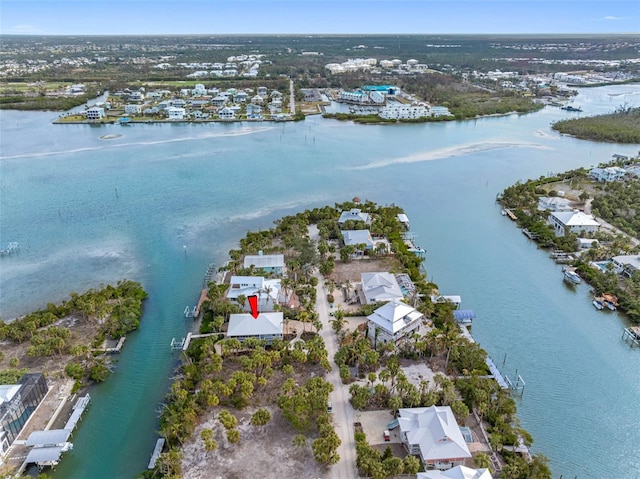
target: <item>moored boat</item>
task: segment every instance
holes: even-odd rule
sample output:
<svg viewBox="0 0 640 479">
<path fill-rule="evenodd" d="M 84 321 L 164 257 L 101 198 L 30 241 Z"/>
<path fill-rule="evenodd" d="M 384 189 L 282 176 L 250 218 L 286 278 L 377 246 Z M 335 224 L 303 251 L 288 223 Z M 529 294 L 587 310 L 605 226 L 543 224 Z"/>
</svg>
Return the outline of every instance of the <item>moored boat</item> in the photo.
<svg viewBox="0 0 640 479">
<path fill-rule="evenodd" d="M 574 284 L 578 284 L 581 283 L 581 279 L 579 275 L 576 272 L 566 268 L 564 268 L 563 271 L 565 280 L 566 280 Z"/>
<path fill-rule="evenodd" d="M 597 298 L 595 298 L 592 302 L 592 303 L 596 309 L 601 310 L 604 308 L 603 304 L 601 300 Z"/>
</svg>

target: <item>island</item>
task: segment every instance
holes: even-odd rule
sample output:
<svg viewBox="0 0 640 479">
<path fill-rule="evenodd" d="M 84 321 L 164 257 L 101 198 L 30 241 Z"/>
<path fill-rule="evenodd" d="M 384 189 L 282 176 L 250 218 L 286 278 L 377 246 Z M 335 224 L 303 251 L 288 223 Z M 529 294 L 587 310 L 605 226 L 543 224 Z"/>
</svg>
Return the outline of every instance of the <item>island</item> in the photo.
<svg viewBox="0 0 640 479">
<path fill-rule="evenodd" d="M 513 394 L 522 394 L 523 383 L 506 379 L 468 331 L 474 312 L 459 309 L 460 297 L 441 294 L 434 283 L 428 281 L 424 267 L 425 250 L 415 244 L 406 212 L 396 205 L 383 206 L 356 198 L 348 202 L 313 209 L 281 218 L 267 231 L 248 232 L 201 294 L 193 332 L 173 346 L 183 359 L 160 416 L 160 433 L 166 444 L 139 478 L 206 477 L 212 466 L 223 477 L 233 474 L 267 477 L 387 477 L 424 471 L 422 478 L 446 469 L 490 475 L 492 470 L 510 478 L 551 478 L 545 456 L 529 452 L 533 438 L 518 424 Z M 448 447 L 440 448 L 444 433 Z"/>
</svg>

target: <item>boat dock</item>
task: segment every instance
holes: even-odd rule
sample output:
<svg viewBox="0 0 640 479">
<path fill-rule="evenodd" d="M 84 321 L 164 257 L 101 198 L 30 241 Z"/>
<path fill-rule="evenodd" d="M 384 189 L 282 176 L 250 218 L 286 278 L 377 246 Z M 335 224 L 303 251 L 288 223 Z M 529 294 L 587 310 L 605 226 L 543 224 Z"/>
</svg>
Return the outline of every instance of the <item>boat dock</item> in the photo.
<svg viewBox="0 0 640 479">
<path fill-rule="evenodd" d="M 506 208 L 502 210 L 506 216 L 507 216 L 513 221 L 517 221 L 517 217 L 510 209 Z"/>
<path fill-rule="evenodd" d="M 154 468 L 159 457 L 162 452 L 165 443 L 165 439 L 160 437 L 157 441 L 153 452 L 148 465 L 148 469 L 150 470 Z"/>
<path fill-rule="evenodd" d="M 629 342 L 632 347 L 635 345 L 640 346 L 640 326 L 632 326 L 624 329 L 623 333 L 622 338 L 625 342 Z"/>
<path fill-rule="evenodd" d="M 79 398 L 73 406 L 71 415 L 67 421 L 63 429 L 74 430 L 81 418 L 83 414 L 88 407 L 91 399 L 89 393 L 87 395 Z"/>
</svg>

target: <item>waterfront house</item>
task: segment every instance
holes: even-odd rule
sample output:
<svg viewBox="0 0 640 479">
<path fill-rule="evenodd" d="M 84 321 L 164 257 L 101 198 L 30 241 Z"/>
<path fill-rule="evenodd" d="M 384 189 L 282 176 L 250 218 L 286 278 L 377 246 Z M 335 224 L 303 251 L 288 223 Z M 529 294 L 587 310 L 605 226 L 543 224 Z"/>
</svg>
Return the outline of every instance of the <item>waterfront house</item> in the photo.
<svg viewBox="0 0 640 479">
<path fill-rule="evenodd" d="M 136 104 L 129 104 L 125 105 L 124 110 L 125 115 L 139 115 L 141 112 L 141 106 Z"/>
<path fill-rule="evenodd" d="M 488 469 L 485 468 L 475 469 L 460 465 L 444 471 L 434 470 L 418 473 L 415 479 L 493 479 Z"/>
<path fill-rule="evenodd" d="M 87 120 L 98 120 L 104 117 L 105 113 L 104 108 L 97 107 L 93 107 L 86 110 L 86 116 Z"/>
<path fill-rule="evenodd" d="M 427 107 L 420 105 L 411 105 L 397 104 L 393 103 L 386 106 L 380 111 L 379 116 L 384 119 L 417 119 L 431 116 L 431 114 Z"/>
<path fill-rule="evenodd" d="M 218 115 L 220 119 L 225 120 L 233 120 L 236 118 L 234 110 L 228 107 L 225 107 L 218 111 Z"/>
<path fill-rule="evenodd" d="M 420 326 L 424 319 L 424 315 L 414 308 L 397 299 L 393 299 L 371 313 L 367 318 L 368 336 L 374 345 L 381 343 L 386 343 L 391 342 L 397 345 L 401 343 L 412 335 Z"/>
<path fill-rule="evenodd" d="M 273 311 L 274 305 L 280 302 L 281 279 L 266 279 L 261 276 L 232 276 L 230 280 L 230 286 L 226 295 L 227 299 L 238 304 L 238 297 L 242 296 L 246 297 L 254 295 L 258 296 L 258 307 L 260 311 Z M 250 307 L 247 300 L 244 304 L 240 304 L 244 310 L 249 311 Z"/>
<path fill-rule="evenodd" d="M 175 107 L 171 107 L 166 110 L 168 115 L 169 120 L 173 120 L 178 121 L 183 120 L 185 119 L 186 111 L 184 108 Z"/>
<path fill-rule="evenodd" d="M 241 341 L 251 338 L 266 340 L 269 344 L 275 339 L 283 339 L 283 327 L 284 321 L 282 312 L 265 312 L 260 314 L 255 319 L 250 313 L 232 314 L 230 316 L 226 337 L 231 338 L 235 338 Z"/>
<path fill-rule="evenodd" d="M 623 274 L 629 277 L 633 276 L 633 272 L 640 271 L 640 255 L 620 255 L 612 258 L 614 266 L 614 271 L 619 274 Z"/>
<path fill-rule="evenodd" d="M 366 225 L 370 225 L 372 220 L 371 216 L 367 213 L 363 213 L 360 209 L 354 208 L 349 211 L 344 211 L 342 212 L 338 221 L 339 226 L 342 227 L 345 222 L 350 221 L 362 222 Z"/>
<path fill-rule="evenodd" d="M 591 234 L 599 230 L 600 225 L 594 218 L 592 215 L 588 215 L 582 212 L 573 210 L 575 211 L 564 211 L 552 212 L 548 217 L 548 224 L 552 226 L 557 237 L 564 236 L 569 233 L 574 233 L 578 234 L 582 233 Z"/>
<path fill-rule="evenodd" d="M 284 254 L 263 255 L 260 251 L 258 255 L 246 255 L 244 258 L 244 268 L 250 268 L 252 265 L 255 269 L 278 275 L 282 275 L 284 271 Z"/>
<path fill-rule="evenodd" d="M 354 245 L 357 249 L 360 245 L 364 245 L 364 250 L 369 250 L 374 249 L 375 243 L 370 234 L 369 230 L 343 230 L 342 233 L 345 246 L 346 245 Z"/>
<path fill-rule="evenodd" d="M 400 428 L 401 441 L 409 453 L 420 457 L 426 469 L 435 469 L 444 470 L 463 465 L 465 460 L 472 456 L 464 439 L 450 406 L 432 406 L 427 408 L 417 408 L 399 409 L 398 424 Z"/>
<path fill-rule="evenodd" d="M 261 112 L 262 114 L 262 107 L 258 105 L 252 104 L 248 104 L 246 107 L 246 114 L 247 118 L 252 119 L 258 119 L 262 117 Z"/>
<path fill-rule="evenodd" d="M 559 211 L 571 211 L 574 209 L 570 206 L 570 202 L 567 198 L 557 197 L 540 197 L 538 204 L 538 210 L 541 211 L 546 211 L 546 210 L 554 212 Z"/>
<path fill-rule="evenodd" d="M 408 217 L 405 213 L 401 213 L 396 215 L 398 220 L 406 230 L 409 230 L 410 226 L 410 222 Z"/>
<path fill-rule="evenodd" d="M 397 299 L 401 300 L 404 296 L 396 279 L 393 275 L 387 272 L 371 272 L 367 273 L 361 273 L 361 304 L 369 304 Z"/>
<path fill-rule="evenodd" d="M 610 167 L 602 168 L 597 167 L 592 169 L 589 173 L 589 177 L 599 182 L 606 183 L 606 182 L 617 181 L 623 179 L 626 174 L 626 170 L 619 167 L 614 166 Z"/>
<path fill-rule="evenodd" d="M 182 99 L 174 99 L 170 101 L 171 106 L 181 108 L 183 108 L 187 105 L 186 100 Z"/>
</svg>

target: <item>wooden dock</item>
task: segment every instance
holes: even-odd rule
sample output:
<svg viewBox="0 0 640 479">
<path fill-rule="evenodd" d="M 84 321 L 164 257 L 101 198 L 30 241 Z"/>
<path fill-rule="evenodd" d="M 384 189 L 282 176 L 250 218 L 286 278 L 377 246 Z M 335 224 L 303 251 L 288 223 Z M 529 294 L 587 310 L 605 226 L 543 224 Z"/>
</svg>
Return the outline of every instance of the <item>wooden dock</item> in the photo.
<svg viewBox="0 0 640 479">
<path fill-rule="evenodd" d="M 165 439 L 163 438 L 159 438 L 156 443 L 155 447 L 148 465 L 148 469 L 150 470 L 154 468 L 159 457 L 162 452 L 165 443 Z"/>
<path fill-rule="evenodd" d="M 505 212 L 506 216 L 508 216 L 511 220 L 516 221 L 517 221 L 517 216 L 509 209 L 505 208 L 503 211 Z"/>
</svg>

